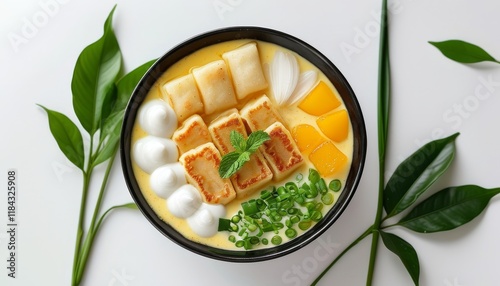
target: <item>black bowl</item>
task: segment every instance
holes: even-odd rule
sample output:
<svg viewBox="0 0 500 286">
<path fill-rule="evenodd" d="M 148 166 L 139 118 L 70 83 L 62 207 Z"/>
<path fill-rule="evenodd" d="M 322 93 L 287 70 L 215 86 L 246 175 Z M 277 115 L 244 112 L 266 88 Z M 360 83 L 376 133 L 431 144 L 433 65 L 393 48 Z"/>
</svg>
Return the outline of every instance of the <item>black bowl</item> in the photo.
<svg viewBox="0 0 500 286">
<path fill-rule="evenodd" d="M 330 227 L 340 216 L 347 206 L 354 194 L 362 174 L 366 152 L 366 134 L 363 116 L 358 102 L 352 89 L 342 74 L 331 61 L 310 45 L 297 38 L 279 31 L 257 27 L 231 27 L 205 33 L 190 39 L 172 49 L 164 55 L 152 66 L 139 83 L 132 95 L 125 113 L 122 131 L 120 152 L 124 176 L 131 194 L 139 208 L 149 221 L 164 235 L 179 245 L 193 252 L 210 258 L 232 262 L 254 262 L 268 260 L 286 255 L 303 247 L 318 237 Z M 173 64 L 190 54 L 206 46 L 235 39 L 253 39 L 273 43 L 296 52 L 309 61 L 322 71 L 335 86 L 343 100 L 348 111 L 352 125 L 354 142 L 352 163 L 344 189 L 336 203 L 323 219 L 302 235 L 288 242 L 281 245 L 264 249 L 247 251 L 243 250 L 239 251 L 219 249 L 194 242 L 184 237 L 172 227 L 160 219 L 147 203 L 134 176 L 131 164 L 131 135 L 138 109 L 155 81 Z"/>
</svg>

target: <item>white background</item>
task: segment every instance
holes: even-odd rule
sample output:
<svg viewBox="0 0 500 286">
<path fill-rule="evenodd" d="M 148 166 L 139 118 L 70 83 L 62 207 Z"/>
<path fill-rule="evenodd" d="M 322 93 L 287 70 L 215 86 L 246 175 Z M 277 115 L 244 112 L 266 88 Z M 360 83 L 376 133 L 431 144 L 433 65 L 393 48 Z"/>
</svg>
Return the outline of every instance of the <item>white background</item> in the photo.
<svg viewBox="0 0 500 286">
<path fill-rule="evenodd" d="M 138 211 L 120 210 L 109 216 L 95 242 L 83 285 L 308 285 L 338 253 L 373 222 L 377 189 L 377 153 L 376 102 L 380 1 L 357 0 L 345 1 L 250 0 L 154 1 L 0 0 L 0 223 L 0 285 L 69 285 L 81 191 L 81 173 L 66 160 L 50 134 L 46 115 L 36 104 L 41 104 L 67 114 L 76 121 L 72 108 L 70 83 L 75 62 L 83 48 L 101 37 L 103 23 L 114 4 L 118 4 L 113 24 L 123 53 L 125 71 L 129 71 L 146 61 L 158 57 L 187 38 L 217 28 L 240 25 L 252 25 L 272 28 L 297 36 L 317 48 L 336 64 L 355 90 L 365 116 L 369 143 L 366 165 L 361 183 L 351 203 L 340 219 L 327 232 L 304 248 L 285 257 L 266 262 L 250 264 L 232 264 L 201 257 L 181 248 L 160 234 Z M 388 167 L 388 174 L 406 157 L 427 141 L 460 132 L 457 142 L 457 156 L 449 171 L 429 192 L 451 185 L 476 184 L 489 188 L 500 186 L 500 130 L 500 64 L 462 65 L 449 60 L 427 42 L 460 39 L 478 44 L 500 59 L 500 38 L 498 34 L 500 2 L 496 0 L 396 0 L 391 2 L 390 37 L 393 90 Z M 499 268 L 500 262 L 500 200 L 494 197 L 485 212 L 469 224 L 450 232 L 424 235 L 397 228 L 392 231 L 412 243 L 419 255 L 421 270 L 420 285 L 465 286 L 500 286 Z M 18 170 L 18 266 L 16 279 L 7 278 L 6 188 L 7 172 L 11 167 Z M 365 285 L 370 242 L 366 240 L 348 254 L 325 276 L 319 285 Z M 397 257 L 380 246 L 373 285 L 412 285 L 411 280 Z M 103 208 L 132 201 L 123 179 L 119 160 L 116 160 Z M 93 206 L 100 177 L 94 179 L 89 206 Z M 490 93 L 489 98 L 478 100 L 477 91 Z"/>
</svg>

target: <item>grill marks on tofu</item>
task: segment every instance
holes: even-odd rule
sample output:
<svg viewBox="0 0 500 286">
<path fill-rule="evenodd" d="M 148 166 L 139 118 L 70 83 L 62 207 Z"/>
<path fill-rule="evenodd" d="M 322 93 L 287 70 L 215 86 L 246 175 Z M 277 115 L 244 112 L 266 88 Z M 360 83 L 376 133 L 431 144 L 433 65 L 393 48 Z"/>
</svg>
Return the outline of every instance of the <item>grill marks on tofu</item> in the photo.
<svg viewBox="0 0 500 286">
<path fill-rule="evenodd" d="M 267 165 L 263 156 L 258 149 L 255 153 L 250 156 L 250 160 L 243 165 L 243 167 L 239 170 L 230 178 L 236 191 L 238 197 L 243 197 L 249 195 L 269 182 L 272 178 L 273 174 Z M 243 137 L 247 138 L 247 132 L 243 121 L 237 110 L 232 110 L 229 115 L 220 117 L 212 122 L 209 127 L 209 130 L 215 145 L 223 155 L 224 155 L 235 150 L 230 141 L 230 134 L 233 129 L 243 135 Z"/>
<path fill-rule="evenodd" d="M 240 112 L 242 117 L 245 119 L 248 125 L 252 131 L 260 130 L 264 130 L 272 124 L 276 122 L 283 122 L 283 120 L 271 101 L 266 95 L 262 95 L 262 96 L 250 102 L 242 108 Z"/>
<path fill-rule="evenodd" d="M 261 148 L 263 149 L 263 153 L 274 175 L 275 180 L 281 180 L 287 176 L 304 162 L 304 160 L 289 131 L 279 121 L 270 126 L 265 130 L 269 135 L 271 139 L 265 142 Z"/>
<path fill-rule="evenodd" d="M 213 143 L 206 143 L 181 155 L 179 162 L 183 165 L 186 172 L 186 176 L 189 183 L 193 185 L 199 190 L 204 202 L 211 204 L 226 204 L 231 201 L 236 197 L 236 193 L 229 179 L 224 179 L 220 178 L 218 171 L 221 159 L 221 155 L 214 145 Z"/>
<path fill-rule="evenodd" d="M 181 153 L 186 152 L 203 144 L 212 141 L 209 132 L 208 128 L 203 120 L 200 116 L 196 114 L 186 119 L 182 126 L 175 131 L 173 135 L 172 139 L 177 145 Z"/>
</svg>

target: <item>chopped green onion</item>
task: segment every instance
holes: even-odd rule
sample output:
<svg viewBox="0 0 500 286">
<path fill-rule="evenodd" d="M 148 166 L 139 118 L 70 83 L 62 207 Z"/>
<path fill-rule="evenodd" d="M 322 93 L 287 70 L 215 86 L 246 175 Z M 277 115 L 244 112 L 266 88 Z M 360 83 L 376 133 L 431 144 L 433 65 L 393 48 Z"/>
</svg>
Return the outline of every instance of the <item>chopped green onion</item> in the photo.
<svg viewBox="0 0 500 286">
<path fill-rule="evenodd" d="M 308 177 L 309 181 L 313 184 L 315 184 L 320 181 L 320 176 L 318 172 L 317 171 L 313 169 L 309 169 L 309 173 Z"/>
<path fill-rule="evenodd" d="M 268 239 L 264 238 L 261 240 L 262 244 L 267 245 L 268 243 Z"/>
<path fill-rule="evenodd" d="M 328 192 L 328 188 L 327 188 L 325 180 L 322 178 L 321 178 L 318 183 L 318 188 L 320 193 L 323 194 L 327 192 Z"/>
<path fill-rule="evenodd" d="M 297 236 L 297 232 L 296 230 L 292 228 L 288 228 L 285 232 L 285 235 L 289 238 L 293 238 Z"/>
<path fill-rule="evenodd" d="M 232 222 L 234 223 L 238 223 L 241 219 L 242 218 L 238 215 L 234 215 L 231 219 Z"/>
<path fill-rule="evenodd" d="M 313 211 L 311 215 L 311 220 L 315 222 L 318 222 L 322 217 L 322 216 L 321 212 L 317 211 Z"/>
<path fill-rule="evenodd" d="M 240 240 L 236 242 L 235 245 L 236 247 L 240 248 L 244 246 L 245 242 L 242 240 Z"/>
<path fill-rule="evenodd" d="M 250 244 L 255 245 L 259 244 L 260 240 L 258 237 L 253 236 L 252 238 L 251 236 L 249 240 Z"/>
<path fill-rule="evenodd" d="M 252 215 L 258 212 L 259 211 L 257 205 L 256 201 L 254 200 L 250 200 L 250 201 L 242 203 L 242 205 L 243 211 L 245 215 Z"/>
<path fill-rule="evenodd" d="M 272 244 L 276 245 L 280 245 L 282 242 L 282 238 L 278 235 L 276 235 L 272 237 L 271 242 Z"/>
<path fill-rule="evenodd" d="M 325 205 L 329 205 L 332 204 L 334 200 L 334 196 L 330 193 L 328 193 L 324 194 L 321 198 L 321 200 Z"/>
<path fill-rule="evenodd" d="M 219 218 L 218 231 L 230 231 L 232 230 L 230 224 L 232 222 L 228 219 L 223 218 Z"/>
<path fill-rule="evenodd" d="M 256 229 L 257 231 L 257 226 L 255 224 L 251 224 L 248 226 L 248 230 L 251 232 L 255 231 Z"/>
<path fill-rule="evenodd" d="M 299 222 L 298 227 L 302 230 L 307 230 L 311 225 L 311 221 L 307 220 L 308 221 L 303 221 Z"/>
<path fill-rule="evenodd" d="M 261 192 L 260 198 L 264 200 L 265 200 L 271 197 L 272 195 L 272 193 L 270 191 L 266 190 L 265 190 Z"/>
<path fill-rule="evenodd" d="M 340 180 L 336 179 L 332 180 L 329 184 L 329 189 L 335 192 L 336 192 L 340 191 L 341 187 L 341 183 Z"/>
<path fill-rule="evenodd" d="M 229 241 L 233 243 L 235 243 L 236 239 L 234 235 L 230 235 L 228 238 Z"/>
</svg>

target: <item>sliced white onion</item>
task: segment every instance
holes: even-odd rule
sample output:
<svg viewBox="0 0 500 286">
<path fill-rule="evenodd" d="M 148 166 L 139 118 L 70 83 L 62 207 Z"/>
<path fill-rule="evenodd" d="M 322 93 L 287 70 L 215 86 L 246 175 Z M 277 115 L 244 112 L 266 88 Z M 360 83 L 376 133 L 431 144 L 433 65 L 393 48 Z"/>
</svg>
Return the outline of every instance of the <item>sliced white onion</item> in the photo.
<svg viewBox="0 0 500 286">
<path fill-rule="evenodd" d="M 285 103 L 295 89 L 299 78 L 299 66 L 297 60 L 294 55 L 280 51 L 277 51 L 274 56 L 273 60 L 270 65 L 269 70 L 269 74 L 273 92 L 276 102 L 281 105 Z"/>
<path fill-rule="evenodd" d="M 295 89 L 288 99 L 286 101 L 287 104 L 291 105 L 297 102 L 303 98 L 315 85 L 317 81 L 318 72 L 311 70 L 310 71 L 306 71 L 300 74 L 298 81 L 298 82 Z"/>
</svg>

